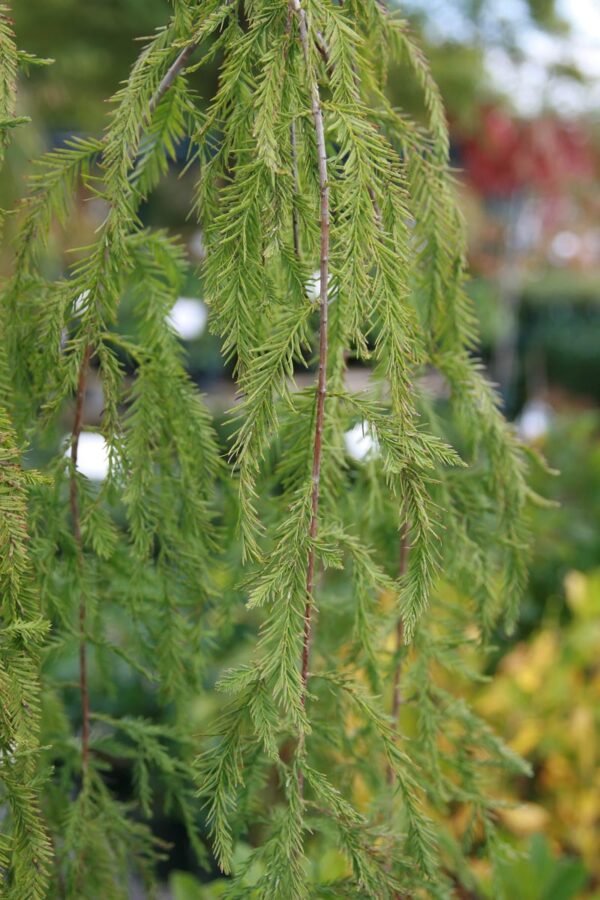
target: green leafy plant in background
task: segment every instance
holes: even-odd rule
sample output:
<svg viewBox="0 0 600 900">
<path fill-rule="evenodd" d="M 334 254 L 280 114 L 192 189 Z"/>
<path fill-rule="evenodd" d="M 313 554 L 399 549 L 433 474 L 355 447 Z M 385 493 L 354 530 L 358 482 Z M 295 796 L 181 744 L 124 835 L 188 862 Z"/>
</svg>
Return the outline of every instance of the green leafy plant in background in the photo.
<svg viewBox="0 0 600 900">
<path fill-rule="evenodd" d="M 448 896 L 474 882 L 467 862 L 473 854 L 502 860 L 493 789 L 493 771 L 526 772 L 528 767 L 437 676 L 441 670 L 465 672 L 461 646 L 488 638 L 500 620 L 514 624 L 526 571 L 527 457 L 499 410 L 495 395 L 472 356 L 477 332 L 464 287 L 464 236 L 447 167 L 448 135 L 439 93 L 404 21 L 379 2 L 174 0 L 171 20 L 148 41 L 116 97 L 104 137 L 74 140 L 40 159 L 23 209 L 13 274 L 2 295 L 4 378 L 1 397 L 20 445 L 35 444 L 47 457 L 43 481 L 32 484 L 29 521 L 32 588 L 53 628 L 42 650 L 42 761 L 10 772 L 24 791 L 34 769 L 43 783 L 40 817 L 10 816 L 3 875 L 14 896 L 126 897 L 132 871 L 151 884 L 164 847 L 150 829 L 155 789 L 179 809 L 200 860 L 207 853 L 199 835 L 201 809 L 228 897 Z M 141 226 L 139 211 L 185 136 L 198 178 L 193 208 L 203 228 L 207 255 L 202 277 L 215 329 L 240 389 L 227 465 L 221 461 L 209 416 L 188 376 L 168 315 L 187 267 L 176 239 Z M 257 634 L 244 664 L 223 674 L 224 713 L 200 742 L 186 729 L 186 700 L 197 693 L 219 637 L 218 595 L 211 577 L 219 540 L 230 555 L 233 517 L 241 539 L 240 577 Z M 105 214 L 92 245 L 75 251 L 71 268 L 59 282 L 45 278 L 44 246 L 53 221 L 65 222 L 79 184 L 101 204 Z M 109 713 L 103 702 L 119 665 L 151 683 L 170 712 L 167 724 Z M 91 374 L 101 382 L 107 473 L 100 487 L 87 481 L 78 467 Z M 427 127 L 419 126 L 387 101 L 386 74 L 393 58 L 403 60 L 422 92 Z M 52 838 L 53 862 L 28 870 L 35 887 L 22 886 L 23 845 L 46 830 Z M 201 106 L 186 77 L 218 55 L 220 84 L 207 106 Z M 436 410 L 422 377 L 429 372 L 443 377 L 450 400 L 447 411 Z M 345 448 L 347 432 L 358 425 L 371 445 L 363 461 L 352 461 Z M 113 786 L 123 761 L 133 764 L 132 802 L 123 804 Z M 370 366 L 368 389 L 352 392 L 347 375 L 350 357 Z M 117 314 L 123 295 L 134 297 L 134 333 L 120 334 Z M 434 589 L 442 576 L 466 591 L 461 606 L 439 599 Z M 42 623 L 21 636 L 33 661 L 38 653 Z M 465 809 L 465 827 L 457 839 L 447 825 L 448 811 Z M 302 366 L 314 371 L 314 386 L 296 391 L 293 374 Z M 319 864 L 329 850 L 340 858 L 333 878 Z M 70 721 L 67 698 L 79 695 L 79 720 Z M 10 574 L 15 563 L 9 547 L 1 565 Z M 57 449 L 57 435 L 66 420 L 70 431 Z"/>
<path fill-rule="evenodd" d="M 500 880 L 506 894 L 520 900 L 571 900 L 580 896 L 587 880 L 585 869 L 579 861 L 557 860 L 552 854 L 545 838 L 541 834 L 531 838 L 528 855 L 520 861 L 504 862 L 500 868 Z"/>
</svg>

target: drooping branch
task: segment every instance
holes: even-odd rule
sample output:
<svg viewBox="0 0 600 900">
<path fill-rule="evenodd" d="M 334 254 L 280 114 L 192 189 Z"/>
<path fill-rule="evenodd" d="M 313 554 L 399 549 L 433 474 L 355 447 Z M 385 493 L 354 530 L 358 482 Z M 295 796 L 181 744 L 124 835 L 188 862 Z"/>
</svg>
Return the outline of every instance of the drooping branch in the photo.
<svg viewBox="0 0 600 900">
<path fill-rule="evenodd" d="M 402 687 L 401 683 L 402 673 L 402 660 L 401 656 L 404 645 L 405 631 L 403 617 L 399 616 L 396 625 L 396 633 L 395 660 L 392 678 L 392 693 L 391 712 L 392 726 L 395 733 L 398 729 L 400 712 L 402 703 Z M 407 571 L 410 549 L 408 524 L 404 522 L 401 528 L 399 562 L 398 572 L 401 582 Z M 396 780 L 392 768 L 389 764 L 387 770 L 387 780 L 390 785 Z"/>
<path fill-rule="evenodd" d="M 81 518 L 77 478 L 77 467 L 79 442 L 83 426 L 85 397 L 90 360 L 94 350 L 92 344 L 86 344 L 79 370 L 75 402 L 75 411 L 71 437 L 71 467 L 69 491 L 71 519 L 77 554 L 79 577 L 83 579 L 84 567 L 84 553 L 81 529 Z M 79 686 L 82 722 L 82 771 L 85 778 L 88 769 L 89 755 L 90 713 L 86 629 L 87 615 L 87 606 L 85 592 L 81 588 L 79 604 Z M 140 124 L 140 132 L 151 119 L 161 101 L 185 67 L 197 47 L 197 43 L 193 42 L 186 46 L 178 55 L 165 74 L 149 102 L 145 122 Z"/>
<path fill-rule="evenodd" d="M 396 662 L 393 675 L 392 706 L 391 713 L 394 729 L 397 729 L 401 704 L 402 703 L 401 682 L 402 667 L 400 657 L 404 643 L 404 623 L 401 615 L 397 620 L 396 629 Z M 408 565 L 409 549 L 409 542 L 408 525 L 404 523 L 401 529 L 399 568 L 399 576 L 401 580 L 406 573 Z"/>
<path fill-rule="evenodd" d="M 81 530 L 81 521 L 77 477 L 77 465 L 80 435 L 83 427 L 84 405 L 90 357 L 93 349 L 89 343 L 85 349 L 80 366 L 75 403 L 75 410 L 71 441 L 71 467 L 69 491 L 72 526 L 76 547 L 79 576 L 83 580 L 84 566 L 84 554 Z M 87 662 L 86 625 L 87 608 L 85 594 L 80 584 L 79 615 L 79 685 L 82 721 L 82 767 L 84 779 L 87 773 L 89 756 L 89 719 L 90 713 Z"/>
<path fill-rule="evenodd" d="M 309 674 L 310 652 L 313 635 L 313 623 L 315 560 L 314 541 L 317 535 L 319 520 L 319 497 L 326 395 L 327 391 L 328 337 L 328 300 L 330 221 L 330 205 L 324 119 L 318 83 L 312 69 L 306 13 L 298 0 L 291 0 L 292 7 L 297 17 L 299 30 L 307 72 L 310 79 L 311 103 L 317 145 L 320 198 L 320 241 L 319 354 L 315 425 L 313 449 L 310 537 L 311 541 L 308 558 L 301 669 L 301 675 L 303 688 L 302 703 L 305 704 Z"/>
</svg>

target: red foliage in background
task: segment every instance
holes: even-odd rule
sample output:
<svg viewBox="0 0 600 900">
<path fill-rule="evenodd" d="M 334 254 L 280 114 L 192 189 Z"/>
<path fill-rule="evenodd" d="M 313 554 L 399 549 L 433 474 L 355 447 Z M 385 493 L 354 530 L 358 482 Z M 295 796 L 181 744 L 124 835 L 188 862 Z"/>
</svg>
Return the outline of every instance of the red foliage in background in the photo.
<svg viewBox="0 0 600 900">
<path fill-rule="evenodd" d="M 486 196 L 505 196 L 525 186 L 537 188 L 547 194 L 558 190 L 568 181 L 593 179 L 596 165 L 595 154 L 589 137 L 579 124 L 548 116 L 528 121 L 515 119 L 499 107 L 483 107 L 479 120 L 480 126 L 478 133 L 456 140 L 466 178 L 478 192 Z"/>
</svg>

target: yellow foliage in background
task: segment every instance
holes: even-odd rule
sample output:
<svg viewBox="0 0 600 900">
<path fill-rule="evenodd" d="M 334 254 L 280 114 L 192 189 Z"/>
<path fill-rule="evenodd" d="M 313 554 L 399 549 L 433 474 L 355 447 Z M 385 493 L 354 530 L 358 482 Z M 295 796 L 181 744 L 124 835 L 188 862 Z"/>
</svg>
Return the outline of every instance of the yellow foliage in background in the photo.
<svg viewBox="0 0 600 900">
<path fill-rule="evenodd" d="M 503 812 L 503 820 L 508 830 L 518 837 L 544 832 L 557 852 L 581 856 L 596 883 L 600 883 L 600 570 L 589 574 L 571 571 L 564 581 L 570 617 L 568 622 L 546 621 L 530 640 L 518 644 L 502 661 L 492 681 L 478 688 L 474 700 L 476 708 L 508 739 L 512 748 L 530 761 L 534 769 L 533 781 L 522 785 L 522 797 L 513 795 L 511 799 L 527 801 Z"/>
</svg>

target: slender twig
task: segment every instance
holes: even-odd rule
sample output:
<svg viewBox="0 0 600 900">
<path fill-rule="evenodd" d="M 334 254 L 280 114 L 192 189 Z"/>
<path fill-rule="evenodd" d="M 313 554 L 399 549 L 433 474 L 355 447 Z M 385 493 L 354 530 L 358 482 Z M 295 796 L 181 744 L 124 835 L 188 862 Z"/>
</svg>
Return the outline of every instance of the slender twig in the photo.
<svg viewBox="0 0 600 900">
<path fill-rule="evenodd" d="M 84 559 L 77 477 L 77 466 L 79 442 L 83 424 L 84 404 L 89 363 L 93 347 L 89 343 L 84 351 L 79 370 L 71 444 L 71 468 L 69 489 L 72 524 L 76 547 L 79 572 L 79 578 L 83 579 Z M 79 684 L 82 720 L 82 767 L 84 779 L 87 773 L 89 754 L 89 704 L 86 633 L 86 597 L 81 584 L 79 606 Z"/>
<path fill-rule="evenodd" d="M 329 50 L 322 34 L 320 31 L 316 31 L 315 38 L 315 43 L 318 51 L 321 56 L 323 61 L 326 65 L 328 74 L 331 74 L 331 63 Z"/>
<path fill-rule="evenodd" d="M 149 120 L 155 112 L 158 105 L 175 81 L 178 76 L 184 69 L 193 54 L 199 45 L 197 41 L 193 41 L 182 49 L 163 77 L 161 81 L 149 103 L 146 120 Z M 234 0 L 225 0 L 225 6 L 231 6 Z"/>
<path fill-rule="evenodd" d="M 166 72 L 149 103 L 147 117 L 148 120 L 152 117 L 159 103 L 173 84 L 178 76 L 182 71 L 197 48 L 198 44 L 194 42 L 183 48 L 183 49 Z"/>
<path fill-rule="evenodd" d="M 396 627 L 396 664 L 393 677 L 392 709 L 391 712 L 394 728 L 397 728 L 402 698 L 400 681 L 401 679 L 401 663 L 400 656 L 404 643 L 404 623 L 401 615 L 398 619 Z M 400 552 L 399 565 L 399 575 L 401 580 L 406 573 L 408 565 L 409 549 L 409 543 L 408 526 L 404 524 L 401 530 Z"/>
<path fill-rule="evenodd" d="M 404 644 L 404 622 L 402 616 L 399 616 L 396 625 L 396 635 L 395 664 L 393 675 L 392 698 L 391 715 L 394 733 L 398 732 L 400 710 L 402 703 L 401 678 L 402 672 L 402 664 L 401 655 Z M 408 523 L 405 522 L 401 527 L 399 566 L 398 570 L 400 579 L 405 575 L 408 567 L 409 552 L 410 548 Z M 387 771 L 387 780 L 389 785 L 393 786 L 395 777 L 392 767 L 388 764 Z M 394 893 L 394 900 L 409 900 L 409 895 Z"/>
<path fill-rule="evenodd" d="M 396 625 L 395 667 L 393 673 L 391 715 L 394 733 L 398 730 L 400 710 L 402 703 L 401 676 L 402 672 L 402 661 L 401 656 L 404 644 L 404 622 L 402 616 L 399 616 Z M 403 578 L 407 571 L 410 545 L 409 544 L 409 531 L 407 523 L 404 523 L 401 528 L 399 563 L 399 578 Z M 388 765 L 387 772 L 387 780 L 391 785 L 394 780 L 394 774 L 392 768 Z"/>
<path fill-rule="evenodd" d="M 298 19 L 299 31 L 306 67 L 310 80 L 312 113 L 316 135 L 320 194 L 320 294 L 319 357 L 312 472 L 311 517 L 309 532 L 311 543 L 308 556 L 306 596 L 301 664 L 302 696 L 303 707 L 306 702 L 311 646 L 313 635 L 313 624 L 315 557 L 314 541 L 317 535 L 319 518 L 319 499 L 325 403 L 327 388 L 328 336 L 328 289 L 329 267 L 330 221 L 328 173 L 324 121 L 318 82 L 312 72 L 308 30 L 305 10 L 301 7 L 300 0 L 291 0 L 291 5 Z M 300 786 L 302 791 L 304 781 L 300 775 Z"/>
</svg>

